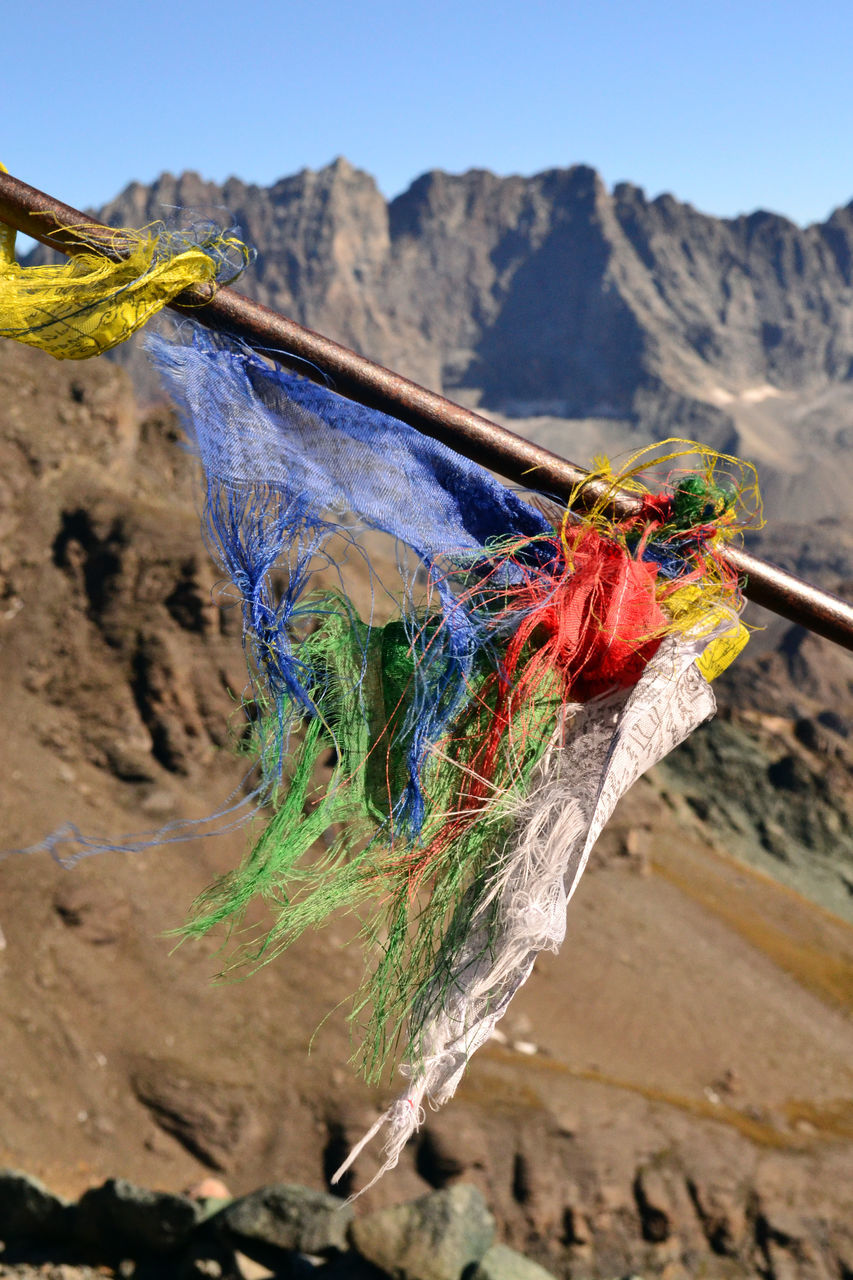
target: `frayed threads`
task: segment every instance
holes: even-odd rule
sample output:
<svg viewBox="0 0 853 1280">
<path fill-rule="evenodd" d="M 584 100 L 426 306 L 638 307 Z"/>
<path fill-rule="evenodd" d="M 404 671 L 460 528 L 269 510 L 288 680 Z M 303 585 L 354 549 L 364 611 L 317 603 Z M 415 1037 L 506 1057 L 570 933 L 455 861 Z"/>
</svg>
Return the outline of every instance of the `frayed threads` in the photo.
<svg viewBox="0 0 853 1280">
<path fill-rule="evenodd" d="M 0 335 L 44 350 L 57 359 L 85 359 L 101 354 L 122 343 L 177 296 L 193 285 L 217 286 L 234 281 L 251 259 L 251 252 L 235 235 L 222 232 L 211 224 L 172 233 L 160 222 L 138 231 L 123 229 L 111 230 L 91 248 L 58 265 L 22 266 L 14 259 L 14 233 L 0 240 Z"/>
</svg>

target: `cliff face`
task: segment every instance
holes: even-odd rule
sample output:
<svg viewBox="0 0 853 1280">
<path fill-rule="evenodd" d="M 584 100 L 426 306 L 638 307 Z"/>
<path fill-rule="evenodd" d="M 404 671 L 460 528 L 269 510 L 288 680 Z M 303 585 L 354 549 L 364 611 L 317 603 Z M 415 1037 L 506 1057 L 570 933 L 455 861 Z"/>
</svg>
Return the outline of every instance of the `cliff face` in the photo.
<svg viewBox="0 0 853 1280">
<path fill-rule="evenodd" d="M 558 1274 L 768 1276 L 849 1274 L 852 1255 L 846 1191 L 851 1179 L 849 1080 L 853 937 L 849 925 L 853 818 L 850 655 L 790 630 L 778 650 L 742 658 L 722 696 L 732 708 L 632 791 L 603 837 L 571 909 L 568 940 L 559 956 L 545 955 L 492 1043 L 476 1058 L 451 1109 L 432 1114 L 396 1173 L 365 1195 L 364 1210 L 470 1180 L 483 1189 L 505 1240 Z M 342 1067 L 353 1048 L 341 1004 L 362 974 L 353 920 L 338 920 L 244 982 L 213 986 L 222 938 L 174 950 L 172 937 L 197 893 L 242 857 L 249 832 L 237 829 L 218 838 L 89 858 L 68 875 L 42 852 L 0 860 L 0 1026 L 0 1165 L 28 1168 L 73 1195 L 115 1173 L 175 1192 L 217 1169 L 239 1193 L 272 1178 L 321 1186 L 347 1146 L 375 1119 L 377 1099 Z M 199 540 L 197 478 L 168 412 L 139 413 L 125 374 L 105 361 L 61 365 L 36 351 L 0 345 L 0 807 L 3 849 L 29 845 L 64 823 L 112 840 L 216 813 L 239 796 L 247 762 L 233 751 L 245 726 L 239 698 L 246 676 L 234 601 Z M 809 543 L 783 529 L 787 557 L 836 586 L 850 578 L 850 534 L 834 521 L 815 526 Z M 339 279 L 326 258 L 310 267 L 319 307 Z M 355 1164 L 351 1190 L 365 1185 L 378 1165 L 370 1149 Z M 352 291 L 351 323 L 373 324 L 362 294 Z M 356 562 L 354 583 L 366 613 L 373 585 Z M 343 233 L 329 236 L 330 254 L 355 254 Z M 373 566 L 390 581 L 395 559 L 388 550 Z M 407 320 L 399 311 L 386 331 L 404 333 Z"/>
<path fill-rule="evenodd" d="M 731 221 L 706 216 L 666 195 L 649 202 L 642 190 L 625 182 L 609 192 L 593 169 L 580 165 L 520 179 L 474 170 L 458 176 L 436 171 L 424 175 L 388 205 L 371 177 L 340 159 L 319 172 L 305 171 L 264 188 L 230 179 L 222 188 L 191 175 L 164 175 L 149 188 L 134 183 L 100 212 L 109 223 L 139 223 L 183 210 L 227 213 L 259 250 L 257 266 L 244 283 L 255 296 L 387 362 L 395 361 L 445 387 L 474 387 L 493 408 L 561 409 L 565 417 L 636 413 L 635 396 L 659 379 L 676 390 L 711 393 L 711 404 L 756 384 L 782 389 L 847 381 L 853 372 L 853 322 L 850 311 L 853 252 L 853 203 L 822 224 L 802 229 L 781 216 L 760 211 Z"/>
<path fill-rule="evenodd" d="M 568 434 L 581 454 L 599 447 L 618 450 L 672 434 L 694 438 L 757 461 L 771 513 L 798 521 L 847 512 L 853 420 L 853 203 L 807 229 L 766 211 L 731 220 L 713 219 L 667 195 L 651 200 L 629 183 L 609 191 L 594 170 L 581 166 L 504 179 L 479 169 L 458 176 L 430 171 L 388 204 L 370 176 L 340 159 L 318 172 L 307 170 L 262 188 L 231 178 L 221 187 L 192 174 L 164 175 L 148 188 L 133 183 L 99 214 L 114 225 L 206 215 L 236 224 L 259 256 L 239 286 L 261 301 L 428 385 L 515 421 L 516 429 L 566 451 Z M 142 358 L 126 351 L 119 357 L 141 374 Z M 591 437 L 579 424 L 593 418 L 598 424 Z"/>
</svg>

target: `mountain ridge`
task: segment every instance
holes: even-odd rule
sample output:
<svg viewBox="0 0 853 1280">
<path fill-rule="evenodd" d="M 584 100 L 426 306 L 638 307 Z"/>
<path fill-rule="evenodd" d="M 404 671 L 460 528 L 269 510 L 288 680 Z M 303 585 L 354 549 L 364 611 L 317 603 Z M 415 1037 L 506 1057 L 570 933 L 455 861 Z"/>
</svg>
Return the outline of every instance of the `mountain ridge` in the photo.
<svg viewBox="0 0 853 1280">
<path fill-rule="evenodd" d="M 623 181 L 610 189 L 587 164 L 546 170 L 531 177 L 500 177 L 480 168 L 456 175 L 430 170 L 388 202 L 371 176 L 340 158 L 320 170 L 305 169 L 265 187 L 231 178 L 219 186 L 191 173 L 162 175 L 151 186 L 132 182 L 97 214 L 113 226 L 226 215 L 257 250 L 257 260 L 238 285 L 248 295 L 414 379 L 513 424 L 519 432 L 571 454 L 571 440 L 589 437 L 617 454 L 669 436 L 689 437 L 757 462 L 770 515 L 800 522 L 848 513 L 853 421 L 853 201 L 808 228 L 762 210 L 732 219 L 714 218 L 665 193 L 650 200 L 639 186 Z M 143 358 L 131 346 L 116 355 L 144 385 Z"/>
<path fill-rule="evenodd" d="M 593 167 L 578 165 L 525 177 L 499 177 L 482 168 L 455 175 L 432 169 L 388 202 L 371 176 L 342 158 L 319 170 L 304 169 L 264 187 L 232 177 L 220 186 L 192 173 L 164 174 L 149 186 L 133 182 L 98 213 L 111 226 L 196 215 L 229 216 L 259 253 L 240 285 L 242 291 L 384 364 L 464 402 L 513 420 L 524 435 L 544 429 L 529 419 L 549 417 L 561 424 L 599 420 L 605 447 L 622 451 L 669 435 L 686 436 L 757 460 L 770 509 L 797 520 L 844 514 L 849 505 L 844 475 L 853 437 L 853 203 L 837 208 L 825 222 L 801 228 L 787 218 L 761 210 L 731 220 L 711 217 L 665 193 L 650 200 L 638 186 L 623 181 L 609 190 Z"/>
</svg>

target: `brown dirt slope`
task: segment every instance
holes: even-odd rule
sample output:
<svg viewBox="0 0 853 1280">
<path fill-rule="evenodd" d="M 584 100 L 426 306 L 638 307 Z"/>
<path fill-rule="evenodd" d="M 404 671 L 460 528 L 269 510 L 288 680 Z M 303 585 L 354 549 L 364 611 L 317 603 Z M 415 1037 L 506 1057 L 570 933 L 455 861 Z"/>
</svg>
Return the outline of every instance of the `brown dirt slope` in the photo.
<svg viewBox="0 0 853 1280">
<path fill-rule="evenodd" d="M 755 834 L 746 793 L 723 824 L 703 802 L 702 762 L 727 758 L 725 740 L 641 783 L 621 806 L 571 909 L 568 943 L 558 957 L 544 957 L 495 1041 L 475 1062 L 454 1105 L 432 1117 L 400 1170 L 369 1194 L 376 1205 L 463 1177 L 480 1183 L 499 1216 L 504 1239 L 563 1273 L 604 1275 L 632 1269 L 694 1274 L 837 1275 L 853 1269 L 846 1199 L 852 1172 L 853 929 L 742 858 Z M 55 1190 L 73 1192 L 112 1174 L 175 1190 L 221 1169 L 235 1192 L 275 1179 L 322 1185 L 333 1161 L 382 1102 L 350 1076 L 346 998 L 362 973 L 351 922 L 342 921 L 243 982 L 214 985 L 217 941 L 178 947 L 170 937 L 200 889 L 242 855 L 245 832 L 137 852 L 100 854 L 66 872 L 44 850 L 0 861 L 0 1161 L 41 1175 Z M 177 447 L 169 416 L 138 417 L 125 377 L 105 362 L 71 369 L 9 346 L 0 348 L 0 649 L 3 735 L 0 739 L 0 847 L 35 845 L 64 822 L 110 837 L 213 813 L 241 782 L 245 765 L 232 753 L 242 725 L 243 658 L 234 608 L 200 544 L 192 465 Z M 794 825 L 785 796 L 810 796 L 843 841 L 849 814 L 849 764 L 843 732 L 823 717 L 819 697 L 803 716 L 750 709 L 721 721 L 768 771 L 783 758 L 776 825 Z M 376 1156 L 367 1154 L 356 1167 L 353 1189 L 365 1182 Z"/>
</svg>

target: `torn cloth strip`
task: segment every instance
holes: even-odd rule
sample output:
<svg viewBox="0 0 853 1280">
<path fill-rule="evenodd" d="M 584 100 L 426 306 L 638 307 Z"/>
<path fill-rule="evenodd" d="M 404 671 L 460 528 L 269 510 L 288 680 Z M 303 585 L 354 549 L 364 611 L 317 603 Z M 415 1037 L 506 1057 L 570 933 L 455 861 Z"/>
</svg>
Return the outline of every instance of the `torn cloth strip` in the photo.
<svg viewBox="0 0 853 1280">
<path fill-rule="evenodd" d="M 0 335 L 44 350 L 58 359 L 82 359 L 98 355 L 123 342 L 191 285 L 228 283 L 239 275 L 252 255 L 236 237 L 206 222 L 183 231 L 170 231 L 160 222 L 139 230 L 112 229 L 105 249 L 93 248 L 57 265 L 20 265 L 14 257 L 15 231 L 0 223 Z"/>
<path fill-rule="evenodd" d="M 750 475 L 743 465 L 686 442 L 664 442 L 651 460 L 677 465 L 656 494 L 643 489 L 635 474 L 644 457 L 617 476 L 602 462 L 596 475 L 632 486 L 642 498 L 637 516 L 617 521 L 600 505 L 582 518 L 566 513 L 551 518 L 472 463 L 417 431 L 199 331 L 183 346 L 153 338 L 148 347 L 203 463 L 206 479 L 205 530 L 211 547 L 239 593 L 250 676 L 250 719 L 270 820 L 243 864 L 203 894 L 185 931 L 192 935 L 242 924 L 246 906 L 260 894 L 273 908 L 270 926 L 242 940 L 233 963 L 261 964 L 340 908 L 357 912 L 373 968 L 353 1003 L 353 1021 L 362 1033 L 361 1066 L 370 1079 L 397 1060 L 411 1085 L 377 1125 L 387 1129 L 386 1168 L 394 1164 L 427 1099 L 437 1105 L 450 1098 L 472 1053 L 486 1040 L 542 949 L 560 946 L 567 907 L 601 828 L 624 789 L 714 710 L 709 681 L 744 644 L 738 589 L 715 552 L 741 526 Z M 358 615 L 346 575 L 354 560 L 372 573 L 359 539 L 364 528 L 388 533 L 405 548 L 390 618 Z M 338 574 L 335 589 L 317 587 L 317 566 Z"/>
<path fill-rule="evenodd" d="M 452 967 L 426 995 L 417 1057 L 401 1063 L 400 1069 L 411 1083 L 349 1155 L 334 1177 L 339 1180 L 374 1135 L 386 1130 L 385 1160 L 369 1186 L 397 1164 L 404 1147 L 422 1122 L 425 1103 L 440 1107 L 454 1095 L 471 1055 L 488 1040 L 514 995 L 529 977 L 539 952 L 558 951 L 566 932 L 566 909 L 600 833 L 619 799 L 637 779 L 715 712 L 714 693 L 695 665 L 697 646 L 668 639 L 649 663 L 634 689 L 589 705 L 564 708 L 524 798 L 520 796 L 510 840 L 496 854 L 463 944 L 453 958 Z"/>
<path fill-rule="evenodd" d="M 534 559 L 551 554 L 532 540 L 554 538 L 548 520 L 472 462 L 387 415 L 358 406 L 305 379 L 272 367 L 248 351 L 236 351 L 197 329 L 190 345 L 178 346 L 155 337 L 147 348 L 197 445 L 207 475 L 207 530 L 215 551 L 242 593 L 246 634 L 267 698 L 272 701 L 279 747 L 285 736 L 291 706 L 312 712 L 316 688 L 324 682 L 310 647 L 293 645 L 294 626 L 341 608 L 339 603 L 302 603 L 314 558 L 331 532 L 346 534 L 349 523 L 378 530 L 411 547 L 427 569 L 441 603 L 442 627 L 425 634 L 410 615 L 406 643 L 421 652 L 412 678 L 416 686 L 407 715 L 408 781 L 397 803 L 397 821 L 419 831 L 424 818 L 420 774 L 427 755 L 451 721 L 473 673 L 475 658 L 484 640 L 476 609 L 461 606 L 441 565 L 444 558 L 474 571 L 489 561 L 491 544 L 512 537 L 529 542 Z M 269 572 L 286 554 L 291 572 L 288 588 L 273 601 Z M 278 771 L 282 754 L 276 749 L 265 757 Z"/>
</svg>

